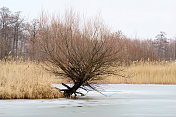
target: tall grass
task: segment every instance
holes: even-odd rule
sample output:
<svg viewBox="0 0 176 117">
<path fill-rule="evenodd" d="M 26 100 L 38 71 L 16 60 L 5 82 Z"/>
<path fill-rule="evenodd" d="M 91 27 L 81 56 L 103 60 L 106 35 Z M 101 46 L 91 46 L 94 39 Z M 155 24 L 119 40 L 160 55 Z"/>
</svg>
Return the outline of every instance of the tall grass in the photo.
<svg viewBox="0 0 176 117">
<path fill-rule="evenodd" d="M 59 83 L 63 82 L 63 80 L 58 78 L 52 74 L 45 71 L 41 66 L 41 64 L 37 64 L 29 61 L 27 62 L 18 61 L 18 62 L 13 61 L 3 62 L 5 61 L 0 61 L 0 99 L 31 99 L 58 98 L 62 96 L 62 94 L 58 92 L 59 91 L 51 86 L 54 83 Z M 115 76 L 110 76 L 106 77 L 104 81 L 98 81 L 98 83 L 103 83 L 124 84 L 176 84 L 176 64 L 173 62 L 165 63 L 167 62 L 136 62 L 131 65 L 123 68 L 126 70 L 124 73 L 130 75 L 128 76 L 130 77 L 126 78 Z M 64 81 L 64 83 L 68 83 L 68 81 Z"/>
<path fill-rule="evenodd" d="M 50 74 L 43 70 L 41 66 L 31 62 L 23 62 L 19 61 L 17 62 L 13 61 L 3 62 L 5 61 L 0 61 L 0 99 L 31 99 L 56 98 L 61 97 L 61 95 L 58 91 L 58 90 L 52 87 L 51 84 L 55 81 L 56 77 Z"/>
<path fill-rule="evenodd" d="M 141 61 L 139 62 L 135 62 L 131 65 L 130 66 L 125 68 L 126 69 L 126 73 L 130 76 L 126 78 L 125 78 L 114 76 L 107 77 L 103 82 L 104 83 L 118 83 L 135 84 L 176 84 L 176 63 L 174 62 L 145 62 Z"/>
</svg>

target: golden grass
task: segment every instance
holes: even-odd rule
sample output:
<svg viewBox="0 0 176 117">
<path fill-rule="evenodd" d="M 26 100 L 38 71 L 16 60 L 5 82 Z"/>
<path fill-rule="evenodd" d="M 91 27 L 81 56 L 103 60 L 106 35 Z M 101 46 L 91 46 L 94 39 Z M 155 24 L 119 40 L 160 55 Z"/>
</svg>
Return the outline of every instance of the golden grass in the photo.
<svg viewBox="0 0 176 117">
<path fill-rule="evenodd" d="M 125 84 L 123 83 L 128 84 L 176 84 L 176 63 L 174 62 L 140 62 L 136 62 L 134 63 L 128 67 L 126 67 L 126 72 L 129 76 L 129 78 L 117 78 L 117 76 L 111 76 L 106 78 L 103 82 L 104 83 Z"/>
<path fill-rule="evenodd" d="M 41 64 L 37 64 L 33 62 L 10 61 L 6 62 L 0 61 L 0 99 L 46 99 L 57 98 L 62 97 L 62 94 L 58 92 L 59 91 L 51 86 L 54 83 L 59 83 L 64 82 L 62 81 L 64 80 L 60 79 L 52 74 L 45 71 L 41 66 Z M 123 78 L 115 76 L 109 76 L 102 81 L 97 82 L 99 83 L 103 83 L 122 84 L 176 84 L 176 64 L 173 62 L 166 63 L 158 62 L 136 62 L 129 66 L 123 68 L 127 71 L 123 73 L 130 75 L 129 76 L 131 77 L 127 78 Z M 68 83 L 68 81 L 64 81 L 65 82 L 63 83 Z"/>
<path fill-rule="evenodd" d="M 17 61 L 19 62 L 11 61 L 6 62 L 0 61 L 0 99 L 41 99 L 48 98 L 46 99 L 52 98 L 56 98 L 61 97 L 61 95 L 58 91 L 58 90 L 52 87 L 51 85 L 56 79 L 56 77 L 55 76 L 50 74 L 43 70 L 41 66 L 31 62 L 23 62 Z"/>
</svg>

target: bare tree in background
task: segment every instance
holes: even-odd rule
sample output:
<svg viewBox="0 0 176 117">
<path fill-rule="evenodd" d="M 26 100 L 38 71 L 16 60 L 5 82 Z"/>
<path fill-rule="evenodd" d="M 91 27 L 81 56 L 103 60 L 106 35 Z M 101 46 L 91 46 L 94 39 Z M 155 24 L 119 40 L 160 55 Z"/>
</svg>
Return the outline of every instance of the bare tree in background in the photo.
<svg viewBox="0 0 176 117">
<path fill-rule="evenodd" d="M 156 60 L 161 59 L 165 60 L 176 59 L 176 42 L 174 38 L 168 40 L 164 32 L 159 33 L 153 41 L 152 39 L 146 40 L 132 39 L 125 36 L 121 31 L 109 33 L 105 27 L 103 29 L 102 25 L 98 24 L 94 25 L 92 23 L 89 27 L 87 23 L 84 27 L 82 22 L 80 26 L 78 19 L 74 19 L 68 20 L 70 18 L 65 18 L 65 22 L 60 20 L 56 21 L 55 20 L 56 24 L 50 22 L 53 26 L 50 25 L 48 28 L 50 30 L 55 26 L 55 30 L 54 34 L 58 32 L 58 28 L 61 31 L 59 37 L 66 35 L 70 35 L 68 39 L 76 37 L 74 36 L 79 34 L 82 39 L 86 35 L 88 39 L 86 33 L 90 33 L 89 36 L 93 39 L 93 33 L 100 35 L 100 33 L 102 32 L 113 40 L 116 40 L 113 42 L 121 53 L 120 56 L 120 62 L 124 62 L 127 66 L 134 61 L 143 60 Z M 12 57 L 16 60 L 20 57 L 24 60 L 29 59 L 35 61 L 37 60 L 40 61 L 40 57 L 44 56 L 40 52 L 40 47 L 38 42 L 42 39 L 39 38 L 39 22 L 38 24 L 39 19 L 35 19 L 32 21 L 28 22 L 21 16 L 21 12 L 12 12 L 6 7 L 2 7 L 0 10 L 0 60 L 5 59 L 6 61 L 9 56 Z M 44 17 L 42 22 L 46 23 Z M 99 33 L 97 29 L 101 29 L 101 32 L 99 31 Z M 89 28 L 90 29 L 86 29 L 86 27 Z M 102 31 L 104 29 L 105 33 Z M 83 26 L 85 30 L 83 30 Z M 58 26 L 54 25 L 60 25 Z M 71 29 L 68 28 L 71 27 Z"/>
<path fill-rule="evenodd" d="M 117 75 L 118 68 L 119 64 L 118 63 L 118 59 L 120 58 L 118 46 L 117 48 L 116 43 L 116 39 L 111 38 L 111 34 L 104 25 L 99 23 L 95 21 L 91 23 L 81 23 L 79 19 L 73 12 L 70 12 L 66 15 L 64 20 L 58 19 L 54 19 L 54 18 L 47 22 L 46 18 L 42 17 L 40 21 L 39 36 L 40 38 L 42 50 L 46 57 L 44 61 L 50 64 L 48 69 L 55 74 L 69 80 L 73 82 L 73 87 L 69 87 L 69 86 L 63 83 L 61 84 L 68 89 L 60 91 L 64 91 L 64 96 L 69 97 L 73 94 L 82 94 L 81 92 L 77 92 L 77 89 L 82 88 L 86 90 L 85 85 L 94 89 L 90 84 L 94 81 L 100 80 L 106 76 L 103 75 L 108 75 L 112 74 Z"/>
<path fill-rule="evenodd" d="M 167 38 L 166 37 L 166 33 L 164 32 L 159 32 L 161 33 L 157 35 L 155 40 L 154 43 L 156 50 L 157 55 L 161 58 L 167 58 L 165 59 L 169 58 L 167 56 L 168 47 L 168 43 L 169 43 Z"/>
<path fill-rule="evenodd" d="M 31 60 L 38 60 L 39 52 L 39 48 L 40 48 L 38 44 L 38 36 L 39 30 L 38 32 L 39 26 L 39 21 L 36 19 L 35 19 L 30 23 L 32 24 L 28 24 L 28 29 L 27 27 L 29 35 L 28 36 L 28 43 L 30 47 L 29 48 L 28 54 L 29 54 Z"/>
<path fill-rule="evenodd" d="M 0 59 L 5 59 L 9 57 L 7 56 L 11 56 L 15 58 L 20 57 L 22 57 L 24 53 L 25 44 L 26 36 L 26 28 L 23 17 L 22 19 L 20 13 L 21 12 L 17 12 L 13 13 L 6 7 L 2 7 L 1 9 L 0 7 Z"/>
<path fill-rule="evenodd" d="M 1 60 L 2 58 L 7 57 L 9 52 L 10 48 L 8 45 L 10 41 L 9 37 L 11 32 L 11 26 L 10 28 L 11 24 L 11 13 L 8 8 L 4 7 L 3 6 L 0 10 L 0 33 L 1 37 L 0 41 L 0 45 L 1 53 L 0 51 L 1 57 L 0 56 Z"/>
<path fill-rule="evenodd" d="M 24 48 L 25 39 L 24 32 L 26 29 L 24 22 L 24 19 L 21 18 L 20 13 L 21 12 L 17 12 L 12 16 L 13 20 L 13 28 L 12 26 L 13 30 L 13 47 L 12 51 L 13 50 L 12 52 L 13 56 L 18 57 L 18 56 L 21 57 L 22 55 L 23 50 L 24 52 L 23 46 Z"/>
</svg>

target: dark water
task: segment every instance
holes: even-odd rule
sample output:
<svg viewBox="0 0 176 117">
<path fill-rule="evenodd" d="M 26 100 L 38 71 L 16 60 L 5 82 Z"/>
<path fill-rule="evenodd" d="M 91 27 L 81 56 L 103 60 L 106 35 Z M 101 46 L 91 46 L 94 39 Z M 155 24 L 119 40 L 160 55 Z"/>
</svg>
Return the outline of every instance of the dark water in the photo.
<svg viewBox="0 0 176 117">
<path fill-rule="evenodd" d="M 101 89 L 106 96 L 104 96 L 96 92 L 90 92 L 85 96 L 78 99 L 61 99 L 39 100 L 0 100 L 0 117 L 83 117 L 81 116 L 88 117 L 176 117 L 176 85 L 139 85 L 109 84 L 107 85 L 101 85 Z"/>
</svg>

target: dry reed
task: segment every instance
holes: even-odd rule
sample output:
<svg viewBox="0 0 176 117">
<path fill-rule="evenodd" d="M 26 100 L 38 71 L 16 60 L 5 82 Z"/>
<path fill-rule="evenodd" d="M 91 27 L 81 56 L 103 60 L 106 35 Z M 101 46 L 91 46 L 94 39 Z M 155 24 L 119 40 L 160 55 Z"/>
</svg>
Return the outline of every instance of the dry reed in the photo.
<svg viewBox="0 0 176 117">
<path fill-rule="evenodd" d="M 117 76 L 111 76 L 106 78 L 103 82 L 103 83 L 126 84 L 176 84 L 176 63 L 174 62 L 145 62 L 141 61 L 139 62 L 135 62 L 131 65 L 127 67 L 126 68 L 126 73 L 130 76 L 127 78 L 123 78 L 121 77 L 117 78 Z"/>
<path fill-rule="evenodd" d="M 60 83 L 64 80 L 58 78 L 52 74 L 45 71 L 41 66 L 41 64 L 37 64 L 29 61 L 27 62 L 18 61 L 18 62 L 13 61 L 3 62 L 5 61 L 0 61 L 0 99 L 41 99 L 48 98 L 46 99 L 57 98 L 62 97 L 62 94 L 58 92 L 59 91 L 51 86 L 54 83 Z M 127 71 L 123 73 L 130 75 L 128 76 L 130 77 L 126 78 L 114 76 L 109 76 L 102 81 L 97 82 L 99 83 L 103 83 L 122 84 L 176 84 L 176 63 L 174 62 L 168 62 L 170 63 L 162 62 L 136 62 L 131 65 L 123 68 Z M 68 81 L 64 81 L 66 83 L 68 83 Z"/>
<path fill-rule="evenodd" d="M 13 61 L 3 62 L 5 61 L 0 61 L 0 99 L 41 99 L 48 98 L 46 99 L 55 98 L 61 97 L 61 94 L 58 92 L 59 91 L 51 86 L 53 82 L 54 82 L 56 77 L 55 76 L 50 74 L 43 70 L 44 69 L 40 66 L 42 65 L 36 65 L 35 63 L 29 62 L 25 62 L 19 61 L 17 62 Z"/>
</svg>

